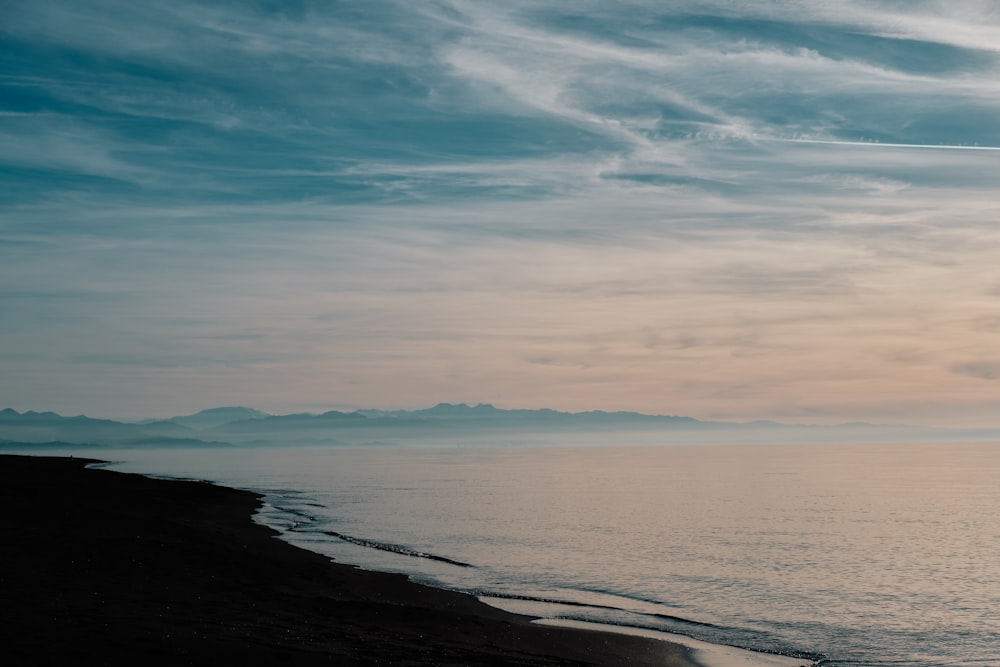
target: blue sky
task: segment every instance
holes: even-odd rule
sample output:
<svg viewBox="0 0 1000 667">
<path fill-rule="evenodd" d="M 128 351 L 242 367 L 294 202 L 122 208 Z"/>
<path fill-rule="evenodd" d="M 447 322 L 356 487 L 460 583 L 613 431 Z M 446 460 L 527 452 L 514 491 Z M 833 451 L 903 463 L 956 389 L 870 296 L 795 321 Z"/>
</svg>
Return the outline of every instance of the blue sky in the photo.
<svg viewBox="0 0 1000 667">
<path fill-rule="evenodd" d="M 0 328 L 0 406 L 121 417 L 167 416 L 216 405 L 243 404 L 275 412 L 354 407 L 413 408 L 445 401 L 490 402 L 503 407 L 630 409 L 711 419 L 1000 424 L 1000 5 L 987 1 L 535 2 L 131 2 L 13 1 L 0 10 Z"/>
</svg>

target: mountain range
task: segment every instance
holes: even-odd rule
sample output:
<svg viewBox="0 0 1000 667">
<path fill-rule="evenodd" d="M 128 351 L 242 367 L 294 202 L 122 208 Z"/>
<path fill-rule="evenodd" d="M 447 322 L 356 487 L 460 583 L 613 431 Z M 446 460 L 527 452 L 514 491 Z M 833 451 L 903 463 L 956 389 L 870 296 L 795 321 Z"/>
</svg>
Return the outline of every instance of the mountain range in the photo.
<svg viewBox="0 0 1000 667">
<path fill-rule="evenodd" d="M 930 429 L 906 426 L 858 423 L 829 426 L 760 421 L 739 423 L 698 420 L 690 417 L 621 412 L 592 411 L 572 413 L 548 409 L 501 409 L 488 404 L 475 405 L 442 403 L 430 408 L 418 410 L 391 410 L 362 409 L 351 412 L 330 411 L 319 414 L 272 415 L 247 407 L 218 407 L 172 418 L 131 423 L 83 416 L 66 417 L 53 412 L 0 410 L 0 448 L 69 446 L 140 447 L 216 447 L 270 445 L 356 445 L 420 443 L 425 444 L 536 444 L 555 441 L 597 444 L 829 442 L 952 440 L 1000 440 L 1000 432 L 986 430 Z"/>
</svg>

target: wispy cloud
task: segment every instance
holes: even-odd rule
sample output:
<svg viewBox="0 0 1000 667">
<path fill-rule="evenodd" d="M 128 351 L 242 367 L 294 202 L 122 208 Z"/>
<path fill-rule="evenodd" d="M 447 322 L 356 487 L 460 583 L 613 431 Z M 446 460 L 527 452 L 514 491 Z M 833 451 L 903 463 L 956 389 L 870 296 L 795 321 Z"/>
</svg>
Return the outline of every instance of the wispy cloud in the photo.
<svg viewBox="0 0 1000 667">
<path fill-rule="evenodd" d="M 995 329 L 984 325 L 995 312 L 1000 125 L 1000 15 L 986 2 L 584 2 L 374 1 L 358 5 L 172 3 L 153 8 L 112 0 L 83 4 L 53 0 L 12 5 L 0 28 L 5 57 L 0 110 L 0 323 L 5 332 L 3 404 L 107 413 L 181 413 L 222 397 L 263 407 L 332 404 L 414 407 L 438 400 L 487 400 L 510 406 L 631 409 L 727 418 L 938 420 L 957 414 L 987 421 Z"/>
<path fill-rule="evenodd" d="M 1000 362 L 994 361 L 972 361 L 957 364 L 952 367 L 953 371 L 958 374 L 985 380 L 995 380 L 1000 379 Z"/>
</svg>

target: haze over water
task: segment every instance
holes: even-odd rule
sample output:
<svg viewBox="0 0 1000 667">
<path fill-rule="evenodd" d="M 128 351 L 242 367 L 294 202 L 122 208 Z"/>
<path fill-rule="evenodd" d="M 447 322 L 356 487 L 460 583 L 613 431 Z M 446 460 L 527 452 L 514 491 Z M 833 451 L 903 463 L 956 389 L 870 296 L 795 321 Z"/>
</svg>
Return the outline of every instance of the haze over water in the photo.
<svg viewBox="0 0 1000 667">
<path fill-rule="evenodd" d="M 994 665 L 1000 649 L 1000 528 L 994 518 L 1000 503 L 1000 448 L 993 442 L 858 445 L 426 447 L 251 449 L 242 451 L 126 452 L 121 469 L 205 478 L 269 492 L 264 522 L 291 532 L 285 538 L 346 562 L 409 573 L 419 580 L 494 596 L 486 600 L 516 611 L 665 630 L 715 642 L 798 655 L 838 666 L 918 667 Z M 414 555 L 433 555 L 472 566 L 466 567 Z"/>
</svg>

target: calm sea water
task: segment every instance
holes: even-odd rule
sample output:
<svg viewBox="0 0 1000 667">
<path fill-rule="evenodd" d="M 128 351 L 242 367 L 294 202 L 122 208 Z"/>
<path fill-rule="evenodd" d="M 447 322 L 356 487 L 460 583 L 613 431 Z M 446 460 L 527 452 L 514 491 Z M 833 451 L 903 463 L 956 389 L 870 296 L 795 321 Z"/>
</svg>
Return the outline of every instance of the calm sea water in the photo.
<svg viewBox="0 0 1000 667">
<path fill-rule="evenodd" d="M 286 531 L 289 541 L 368 568 L 403 571 L 418 580 L 477 593 L 505 608 L 548 616 L 660 629 L 718 643 L 799 656 L 833 666 L 1000 666 L 1000 443 L 767 446 L 571 446 L 394 447 L 115 452 L 123 470 L 206 479 L 269 493 L 262 521 Z"/>
</svg>

